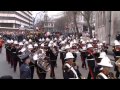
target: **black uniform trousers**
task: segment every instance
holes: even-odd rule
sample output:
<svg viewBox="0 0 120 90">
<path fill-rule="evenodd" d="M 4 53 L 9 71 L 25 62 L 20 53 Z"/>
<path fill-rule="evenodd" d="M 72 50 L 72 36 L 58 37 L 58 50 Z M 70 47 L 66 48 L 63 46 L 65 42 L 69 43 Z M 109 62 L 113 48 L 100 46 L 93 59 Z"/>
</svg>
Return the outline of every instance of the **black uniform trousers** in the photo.
<svg viewBox="0 0 120 90">
<path fill-rule="evenodd" d="M 92 79 L 90 78 L 95 79 L 94 71 L 95 69 L 95 60 L 87 60 L 89 71 L 87 79 Z"/>
<path fill-rule="evenodd" d="M 13 63 L 14 72 L 16 72 L 17 65 L 18 61 L 18 58 L 16 54 L 14 54 L 14 58 Z"/>
<path fill-rule="evenodd" d="M 35 68 L 37 69 L 37 74 L 40 80 L 41 79 L 46 79 L 46 71 L 45 71 L 39 67 Z"/>
<path fill-rule="evenodd" d="M 50 62 L 51 66 L 50 77 L 54 78 L 55 76 L 54 67 L 55 69 L 56 64 L 56 60 L 51 60 Z"/>
<path fill-rule="evenodd" d="M 13 66 L 13 61 L 14 57 L 12 52 L 10 52 L 10 59 L 11 69 Z"/>
<path fill-rule="evenodd" d="M 86 65 L 85 60 L 86 56 L 85 52 L 81 52 L 81 56 L 82 64 L 82 68 L 86 68 Z"/>
<path fill-rule="evenodd" d="M 76 62 L 77 56 L 77 54 L 76 53 L 72 53 L 74 57 L 74 58 L 73 62 Z"/>
<path fill-rule="evenodd" d="M 2 51 L 2 47 L 0 47 L 0 54 Z"/>
<path fill-rule="evenodd" d="M 34 76 L 34 65 L 31 61 L 29 65 L 30 65 L 31 75 L 32 80 Z"/>
<path fill-rule="evenodd" d="M 9 52 L 7 48 L 6 49 L 6 59 L 9 64 Z"/>
<path fill-rule="evenodd" d="M 10 63 L 11 58 L 10 51 L 11 50 L 8 50 L 8 58 L 7 58 L 9 65 Z"/>
<path fill-rule="evenodd" d="M 64 60 L 66 53 L 62 52 L 60 52 L 60 58 L 62 62 L 62 66 L 64 66 L 65 60 Z"/>
</svg>

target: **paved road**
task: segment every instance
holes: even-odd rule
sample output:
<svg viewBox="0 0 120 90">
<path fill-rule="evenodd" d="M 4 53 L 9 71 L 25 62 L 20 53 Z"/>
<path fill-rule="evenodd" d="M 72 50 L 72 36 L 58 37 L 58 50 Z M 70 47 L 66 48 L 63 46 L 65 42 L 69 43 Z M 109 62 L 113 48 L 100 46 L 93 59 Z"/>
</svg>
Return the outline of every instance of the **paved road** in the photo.
<svg viewBox="0 0 120 90">
<path fill-rule="evenodd" d="M 5 50 L 3 47 L 2 53 L 0 55 L 0 76 L 6 75 L 10 75 L 13 76 L 14 79 L 19 79 L 19 66 L 17 66 L 17 72 L 15 73 L 13 72 L 13 68 L 11 68 L 11 66 L 7 63 L 6 59 L 6 55 Z M 62 67 L 61 69 L 62 65 L 61 61 L 58 55 L 57 64 L 57 68 L 55 68 L 55 72 L 57 80 L 58 79 L 63 79 L 62 71 Z M 79 69 L 82 75 L 86 78 L 87 78 L 88 70 L 81 68 L 81 64 L 80 55 L 78 52 L 77 63 L 79 65 Z M 46 79 L 50 79 L 50 74 L 48 71 Z M 36 72 L 35 70 L 34 79 L 38 79 L 38 77 L 36 73 Z M 108 55 L 108 57 L 109 57 L 113 60 L 114 59 L 113 56 Z M 111 71 L 114 72 L 112 67 Z M 112 61 L 112 64 L 114 64 L 114 61 Z"/>
</svg>

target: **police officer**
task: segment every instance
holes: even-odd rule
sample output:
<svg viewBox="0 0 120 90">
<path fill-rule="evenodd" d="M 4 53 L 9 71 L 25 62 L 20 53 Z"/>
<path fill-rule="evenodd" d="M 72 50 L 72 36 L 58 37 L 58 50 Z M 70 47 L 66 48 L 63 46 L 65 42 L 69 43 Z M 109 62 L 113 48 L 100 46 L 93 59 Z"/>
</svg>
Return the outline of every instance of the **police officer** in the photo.
<svg viewBox="0 0 120 90">
<path fill-rule="evenodd" d="M 32 53 L 33 49 L 33 45 L 31 44 L 29 44 L 28 47 L 27 51 L 25 52 L 29 54 L 30 58 L 31 61 L 29 65 L 30 65 L 31 72 L 31 76 L 33 80 L 34 72 L 34 66 L 35 66 L 33 62 L 32 63 L 33 51 Z"/>
<path fill-rule="evenodd" d="M 23 62 L 25 62 L 21 65 L 20 70 L 20 79 L 32 79 L 31 74 L 31 70 L 29 64 L 30 62 L 29 55 L 25 55 L 23 59 Z"/>
</svg>

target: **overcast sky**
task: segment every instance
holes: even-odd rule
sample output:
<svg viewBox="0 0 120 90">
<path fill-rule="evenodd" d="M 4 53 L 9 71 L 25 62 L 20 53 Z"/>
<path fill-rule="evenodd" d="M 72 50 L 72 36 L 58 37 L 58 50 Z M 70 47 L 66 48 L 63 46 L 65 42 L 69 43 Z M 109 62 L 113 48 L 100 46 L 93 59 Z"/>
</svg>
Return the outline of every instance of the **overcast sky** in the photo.
<svg viewBox="0 0 120 90">
<path fill-rule="evenodd" d="M 64 11 L 48 11 L 48 14 L 51 18 L 51 16 L 58 15 L 62 12 Z M 39 11 L 34 11 L 32 12 L 33 16 L 34 18 L 38 12 L 41 12 Z"/>
</svg>

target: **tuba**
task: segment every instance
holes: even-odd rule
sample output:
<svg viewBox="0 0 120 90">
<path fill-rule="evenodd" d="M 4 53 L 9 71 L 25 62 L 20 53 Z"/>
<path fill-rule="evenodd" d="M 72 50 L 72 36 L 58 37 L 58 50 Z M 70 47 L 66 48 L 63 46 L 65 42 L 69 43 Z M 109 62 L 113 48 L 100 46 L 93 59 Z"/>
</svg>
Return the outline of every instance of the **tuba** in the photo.
<svg viewBox="0 0 120 90">
<path fill-rule="evenodd" d="M 47 72 L 50 71 L 50 58 L 45 55 L 47 54 L 43 53 L 39 53 L 38 55 L 37 66 Z M 41 52 L 41 51 L 40 50 L 40 52 Z"/>
</svg>

